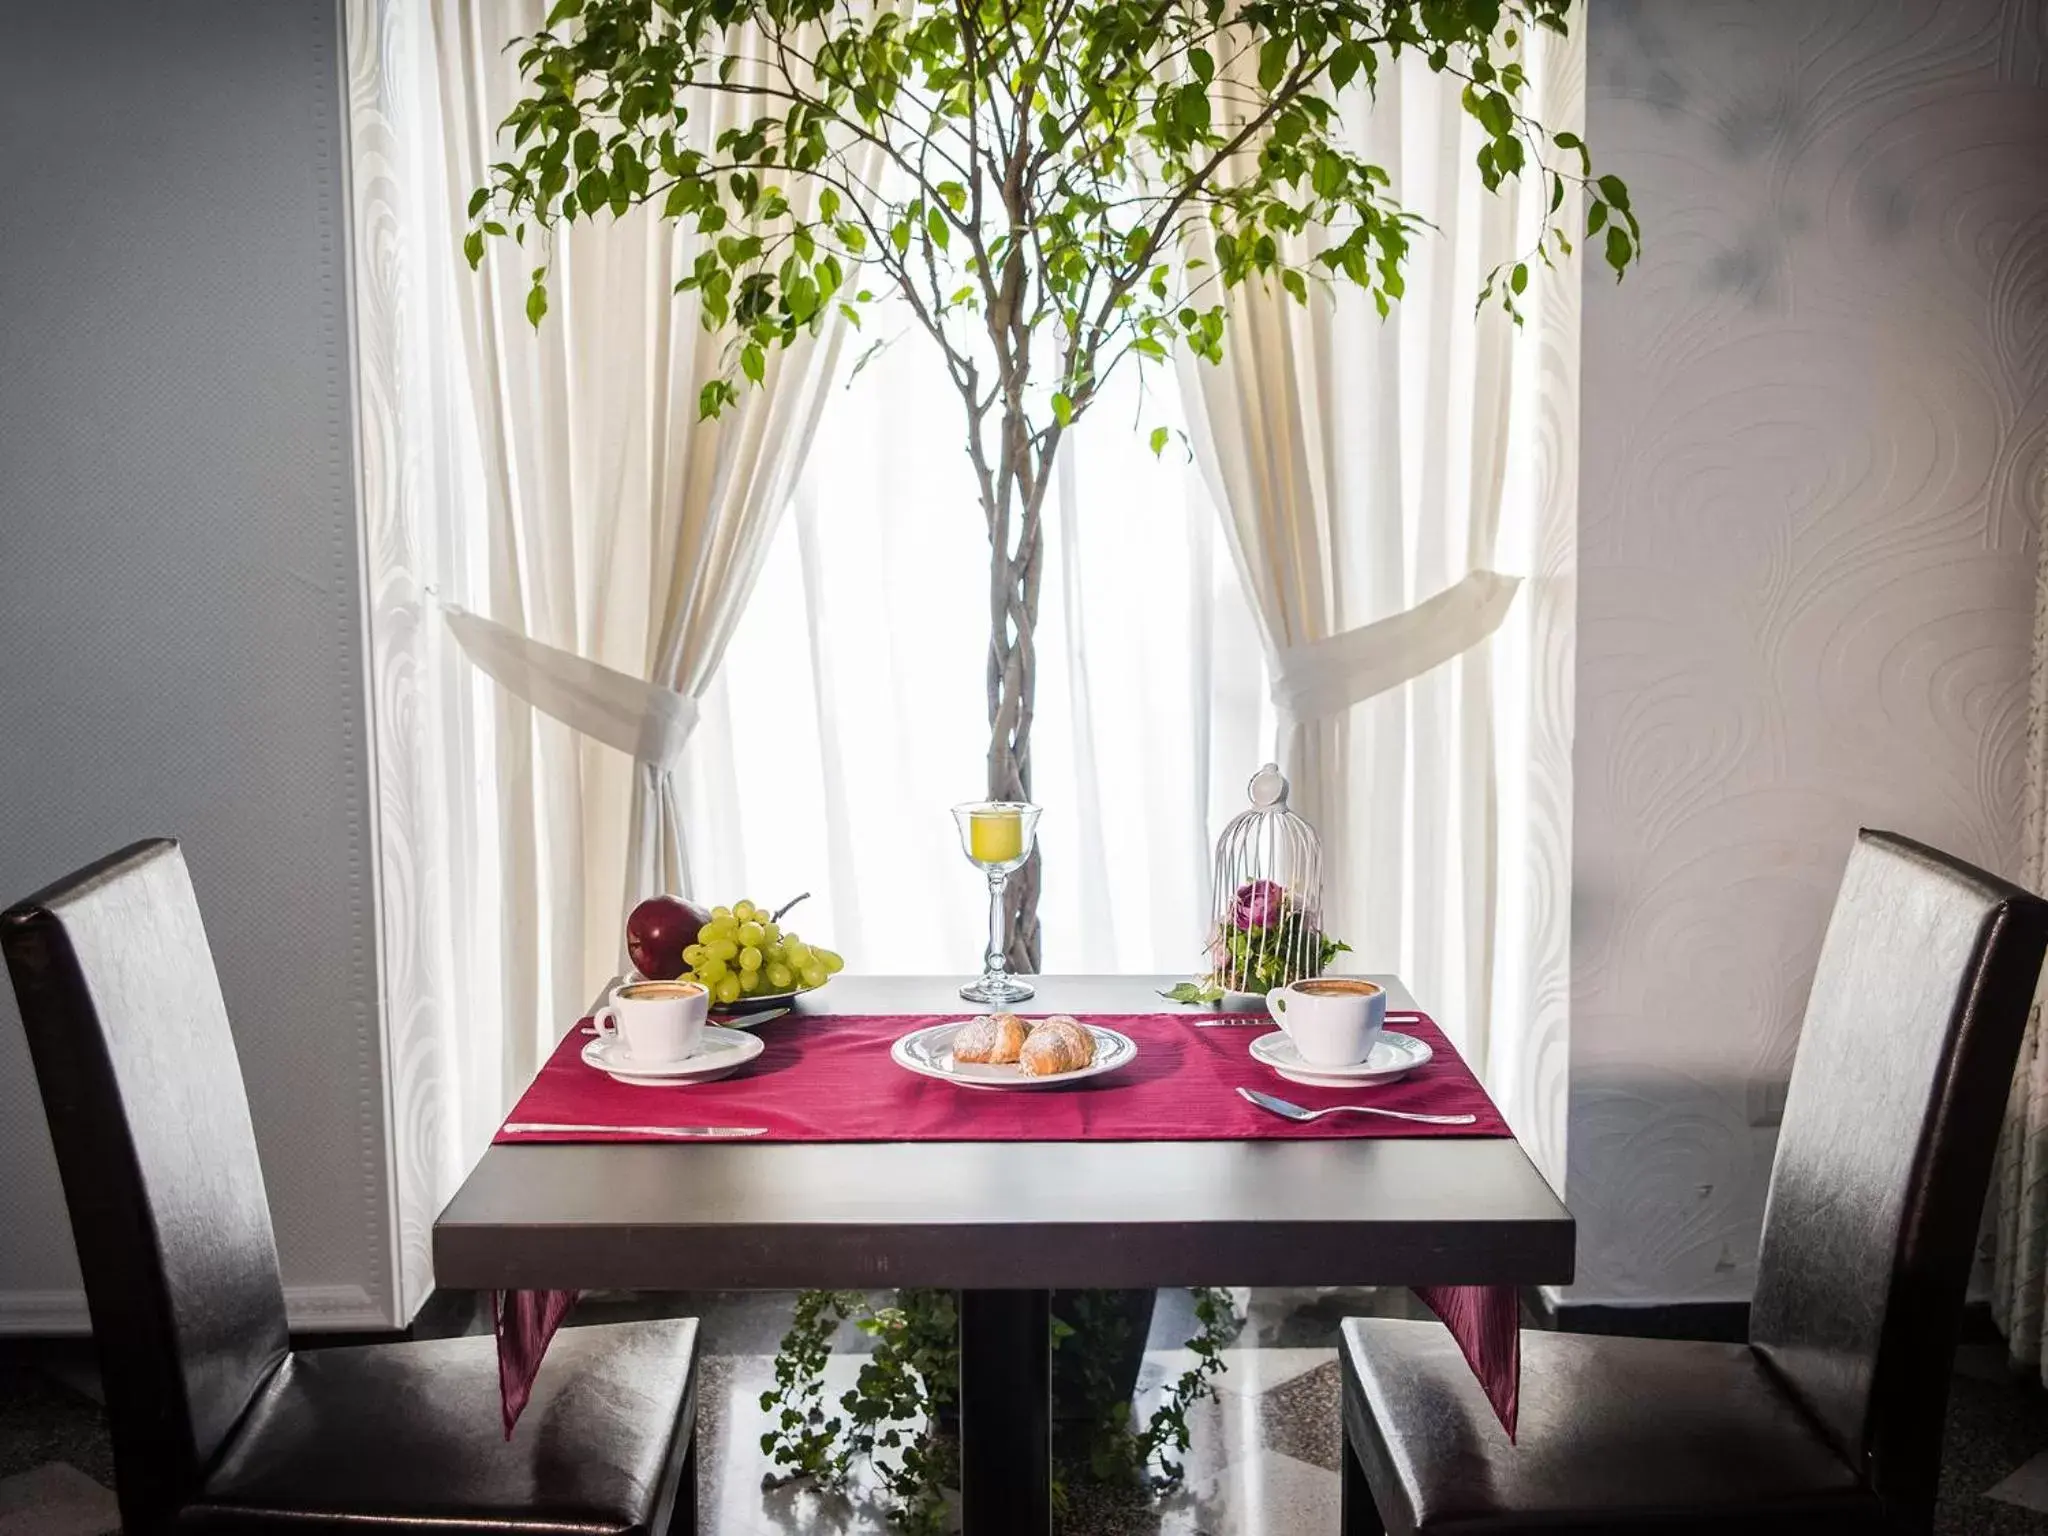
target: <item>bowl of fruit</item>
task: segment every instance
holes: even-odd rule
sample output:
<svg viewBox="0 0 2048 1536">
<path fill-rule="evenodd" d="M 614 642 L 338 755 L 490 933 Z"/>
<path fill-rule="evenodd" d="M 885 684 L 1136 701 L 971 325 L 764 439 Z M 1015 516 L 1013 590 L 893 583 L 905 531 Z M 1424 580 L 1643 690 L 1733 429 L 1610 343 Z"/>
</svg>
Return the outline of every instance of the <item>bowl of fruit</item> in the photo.
<svg viewBox="0 0 2048 1536">
<path fill-rule="evenodd" d="M 732 1014 L 785 1005 L 794 997 L 822 986 L 844 966 L 840 955 L 807 942 L 780 921 L 803 895 L 772 910 L 745 900 L 706 909 L 676 897 L 659 896 L 640 903 L 627 922 L 627 949 L 637 973 L 653 980 L 687 976 L 705 985 L 715 1007 Z"/>
</svg>

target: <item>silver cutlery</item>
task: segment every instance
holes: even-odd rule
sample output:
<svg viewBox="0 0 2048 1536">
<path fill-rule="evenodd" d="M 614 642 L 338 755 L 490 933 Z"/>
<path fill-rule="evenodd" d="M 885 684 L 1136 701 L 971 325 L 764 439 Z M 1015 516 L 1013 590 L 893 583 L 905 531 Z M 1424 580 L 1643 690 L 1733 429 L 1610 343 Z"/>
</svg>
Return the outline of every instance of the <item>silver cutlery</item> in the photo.
<svg viewBox="0 0 2048 1536">
<path fill-rule="evenodd" d="M 1312 1110 L 1269 1094 L 1241 1086 L 1237 1090 L 1238 1094 L 1252 1104 L 1288 1120 L 1300 1123 L 1311 1122 L 1325 1115 L 1336 1113 L 1360 1113 L 1420 1123 L 1443 1125 L 1469 1125 L 1477 1122 L 1474 1114 L 1442 1115 L 1392 1110 L 1375 1106 L 1341 1105 Z"/>
<path fill-rule="evenodd" d="M 766 1133 L 767 1127 L 711 1126 L 632 1126 L 550 1123 L 516 1122 L 507 1124 L 502 1128 L 509 1134 L 590 1134 L 594 1133 L 635 1135 L 684 1139 L 758 1136 Z"/>
</svg>

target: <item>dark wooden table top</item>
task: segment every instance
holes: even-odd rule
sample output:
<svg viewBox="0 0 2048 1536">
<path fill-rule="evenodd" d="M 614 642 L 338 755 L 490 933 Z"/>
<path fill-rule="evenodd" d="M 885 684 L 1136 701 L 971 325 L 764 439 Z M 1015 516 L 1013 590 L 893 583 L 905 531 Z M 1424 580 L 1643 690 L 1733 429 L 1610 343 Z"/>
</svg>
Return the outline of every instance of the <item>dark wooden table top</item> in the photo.
<svg viewBox="0 0 2048 1536">
<path fill-rule="evenodd" d="M 776 1289 L 818 1287 L 1036 1288 L 1347 1284 L 1566 1283 L 1573 1275 L 1574 1221 L 1514 1139 L 1371 1139 L 1304 1142 L 763 1144 L 707 1143 L 491 1146 L 434 1227 L 436 1280 L 455 1288 Z M 799 1008 L 804 1014 L 971 1013 L 953 979 L 841 976 Z M 1033 977 L 1039 993 L 1024 1009 L 1098 1014 L 1184 1011 L 1157 996 L 1162 977 Z M 1399 980 L 1381 976 L 1395 1009 L 1414 1006 Z"/>
</svg>

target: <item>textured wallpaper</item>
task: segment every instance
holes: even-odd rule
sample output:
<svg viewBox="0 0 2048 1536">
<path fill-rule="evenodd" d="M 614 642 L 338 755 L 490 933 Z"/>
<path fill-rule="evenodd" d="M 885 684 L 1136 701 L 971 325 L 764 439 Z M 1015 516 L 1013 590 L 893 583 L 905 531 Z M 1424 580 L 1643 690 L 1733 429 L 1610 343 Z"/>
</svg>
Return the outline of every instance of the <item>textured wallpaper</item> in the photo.
<svg viewBox="0 0 2048 1536">
<path fill-rule="evenodd" d="M 1747 1297 L 1780 1099 L 1826 914 L 1856 827 L 1888 826 L 2014 873 L 2036 532 L 2048 469 L 2048 6 L 2037 0 L 1592 0 L 1587 121 L 1594 148 L 1631 183 L 1645 230 L 1647 264 L 1622 285 L 1588 271 L 1584 315 L 1568 1199 L 1581 1224 L 1576 1301 L 1661 1301 Z"/>
<path fill-rule="evenodd" d="M 8 11 L 0 137 L 0 655 L 0 906 L 131 839 L 168 833 L 185 842 L 250 1095 L 294 1324 L 364 1328 L 395 1320 L 380 1043 L 350 370 L 337 0 L 189 0 L 175 7 L 78 0 Z M 0 980 L 0 1331 L 39 1332 L 83 1326 L 84 1305 L 47 1132 L 10 988 Z"/>
</svg>

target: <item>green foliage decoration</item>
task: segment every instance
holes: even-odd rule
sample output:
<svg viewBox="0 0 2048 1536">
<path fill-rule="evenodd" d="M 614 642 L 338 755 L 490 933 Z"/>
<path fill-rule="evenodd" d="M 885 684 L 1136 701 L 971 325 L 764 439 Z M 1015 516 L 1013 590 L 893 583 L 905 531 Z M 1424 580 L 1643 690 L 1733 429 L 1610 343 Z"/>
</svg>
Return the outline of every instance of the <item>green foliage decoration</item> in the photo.
<svg viewBox="0 0 2048 1536">
<path fill-rule="evenodd" d="M 936 1536 L 947 1528 L 946 1492 L 959 1484 L 958 1445 L 943 1423 L 958 1396 L 958 1318 L 955 1292 L 908 1288 L 880 1307 L 856 1291 L 803 1291 L 775 1361 L 775 1383 L 759 1400 L 771 1423 L 759 1442 L 781 1470 L 773 1482 L 804 1481 L 825 1489 L 844 1489 L 860 1466 L 871 1469 L 899 1529 L 911 1536 Z M 1106 1292 L 1079 1292 L 1072 1323 L 1054 1319 L 1049 1340 L 1056 1376 L 1075 1375 L 1087 1422 L 1086 1471 L 1091 1480 L 1118 1488 L 1155 1492 L 1179 1484 L 1191 1438 L 1188 1411 L 1214 1392 L 1213 1378 L 1225 1368 L 1220 1352 L 1241 1326 L 1225 1289 L 1202 1287 L 1191 1290 L 1198 1327 L 1185 1346 L 1196 1361 L 1167 1387 L 1157 1408 L 1140 1424 L 1107 1365 L 1129 1344 L 1131 1323 Z M 849 1319 L 873 1341 L 854 1386 L 828 1408 L 822 1378 L 835 1333 Z M 1054 1503 L 1064 1506 L 1068 1489 L 1056 1478 Z"/>
</svg>

